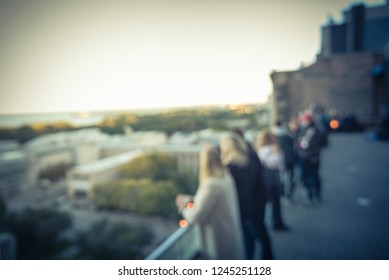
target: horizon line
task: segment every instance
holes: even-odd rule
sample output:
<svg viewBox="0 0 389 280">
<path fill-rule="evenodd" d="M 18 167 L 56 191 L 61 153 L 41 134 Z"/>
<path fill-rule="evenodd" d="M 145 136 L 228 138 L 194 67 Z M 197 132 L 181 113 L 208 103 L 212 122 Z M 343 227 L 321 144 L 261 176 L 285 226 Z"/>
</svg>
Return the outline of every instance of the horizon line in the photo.
<svg viewBox="0 0 389 280">
<path fill-rule="evenodd" d="M 18 112 L 12 112 L 6 113 L 0 112 L 0 117 L 4 116 L 17 115 L 42 114 L 77 114 L 85 112 L 91 114 L 97 113 L 120 112 L 136 112 L 147 111 L 151 112 L 156 111 L 177 110 L 184 109 L 191 109 L 203 107 L 223 107 L 234 106 L 263 105 L 267 105 L 267 100 L 262 102 L 252 102 L 230 103 L 219 104 L 215 103 L 206 104 L 188 105 L 184 105 L 161 107 L 147 107 L 133 108 L 101 109 L 83 110 L 61 111 L 40 111 Z"/>
</svg>

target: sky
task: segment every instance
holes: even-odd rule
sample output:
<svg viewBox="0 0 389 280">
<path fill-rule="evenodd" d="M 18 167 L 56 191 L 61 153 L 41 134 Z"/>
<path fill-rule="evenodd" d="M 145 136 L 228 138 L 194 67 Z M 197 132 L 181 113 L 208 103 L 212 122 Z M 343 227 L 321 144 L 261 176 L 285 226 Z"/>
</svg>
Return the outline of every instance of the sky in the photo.
<svg viewBox="0 0 389 280">
<path fill-rule="evenodd" d="M 320 49 L 320 28 L 327 23 L 330 15 L 336 22 L 342 20 L 342 11 L 356 1 L 348 0 L 171 0 L 50 1 L 0 0 L 0 114 L 27 113 L 47 113 L 160 108 L 168 108 L 186 106 L 237 104 L 265 102 L 272 91 L 271 71 L 295 70 L 302 65 L 313 64 Z M 385 2 L 378 0 L 360 1 L 375 5 Z"/>
</svg>

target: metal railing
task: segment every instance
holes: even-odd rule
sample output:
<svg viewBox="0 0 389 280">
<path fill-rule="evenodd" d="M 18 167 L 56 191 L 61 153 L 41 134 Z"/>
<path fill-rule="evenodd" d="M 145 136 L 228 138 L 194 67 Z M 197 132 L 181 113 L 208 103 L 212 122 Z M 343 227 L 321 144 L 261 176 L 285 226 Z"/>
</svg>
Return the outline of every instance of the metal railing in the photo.
<svg viewBox="0 0 389 280">
<path fill-rule="evenodd" d="M 179 228 L 160 245 L 152 252 L 146 258 L 146 260 L 187 260 L 194 259 L 198 258 L 201 254 L 201 239 L 200 226 L 195 224 L 196 225 L 189 225 L 184 228 Z"/>
</svg>

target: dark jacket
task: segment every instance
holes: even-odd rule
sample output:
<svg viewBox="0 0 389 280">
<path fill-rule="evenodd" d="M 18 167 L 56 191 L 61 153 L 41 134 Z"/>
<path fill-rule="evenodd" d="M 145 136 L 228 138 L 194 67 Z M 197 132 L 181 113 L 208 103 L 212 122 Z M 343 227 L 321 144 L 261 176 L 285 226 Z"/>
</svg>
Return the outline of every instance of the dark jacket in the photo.
<svg viewBox="0 0 389 280">
<path fill-rule="evenodd" d="M 255 151 L 251 147 L 249 155 L 250 160 L 248 165 L 241 167 L 234 164 L 230 164 L 227 166 L 235 182 L 237 190 L 241 217 L 242 221 L 250 220 L 256 223 L 263 218 L 262 215 L 258 209 L 263 209 L 263 207 L 266 203 L 267 199 L 265 184 L 263 180 L 263 167 Z"/>
<path fill-rule="evenodd" d="M 288 167 L 289 166 L 293 166 L 296 160 L 296 154 L 295 149 L 294 138 L 289 134 L 285 131 L 286 132 L 279 133 L 275 133 L 276 138 L 279 146 L 283 152 L 284 156 L 285 165 Z"/>
<path fill-rule="evenodd" d="M 320 153 L 322 148 L 326 146 L 326 135 L 318 129 L 312 124 L 301 129 L 300 133 L 298 137 L 297 143 L 299 155 L 301 158 L 308 159 L 315 159 L 320 157 Z"/>
</svg>

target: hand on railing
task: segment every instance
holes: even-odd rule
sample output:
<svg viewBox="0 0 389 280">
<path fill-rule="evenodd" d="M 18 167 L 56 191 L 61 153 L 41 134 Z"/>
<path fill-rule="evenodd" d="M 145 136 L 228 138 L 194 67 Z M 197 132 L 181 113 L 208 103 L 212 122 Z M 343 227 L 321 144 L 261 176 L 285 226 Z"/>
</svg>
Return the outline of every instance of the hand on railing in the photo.
<svg viewBox="0 0 389 280">
<path fill-rule="evenodd" d="M 194 209 L 193 196 L 184 194 L 178 194 L 176 197 L 176 205 L 179 212 L 181 214 L 184 209 Z M 182 228 L 186 227 L 189 224 L 187 220 L 185 219 L 181 219 L 179 222 L 179 227 Z"/>
<path fill-rule="evenodd" d="M 189 224 L 187 220 L 183 219 L 181 219 L 178 224 L 179 224 L 180 229 L 181 228 L 184 228 L 188 226 Z"/>
<path fill-rule="evenodd" d="M 193 208 L 193 196 L 185 194 L 178 194 L 176 197 L 176 204 L 177 208 L 180 213 L 184 210 L 183 209 L 191 207 L 190 209 Z"/>
</svg>

